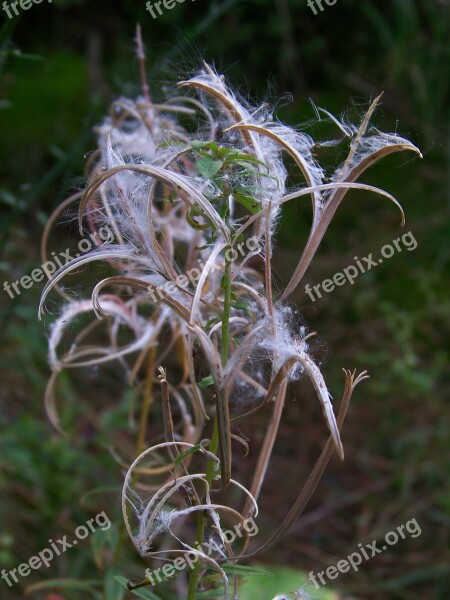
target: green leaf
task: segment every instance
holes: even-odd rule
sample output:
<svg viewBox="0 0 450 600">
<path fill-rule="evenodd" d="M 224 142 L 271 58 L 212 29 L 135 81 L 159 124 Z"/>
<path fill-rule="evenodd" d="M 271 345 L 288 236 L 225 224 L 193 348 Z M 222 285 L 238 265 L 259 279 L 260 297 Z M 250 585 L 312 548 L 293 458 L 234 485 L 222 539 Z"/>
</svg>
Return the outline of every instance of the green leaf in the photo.
<svg viewBox="0 0 450 600">
<path fill-rule="evenodd" d="M 269 169 L 267 165 L 252 155 L 234 150 L 228 151 L 227 162 L 240 166 L 244 167 L 246 169 L 250 169 L 256 173 L 259 173 L 259 170 L 255 168 L 255 165 L 261 166 L 265 168 L 269 173 Z"/>
<path fill-rule="evenodd" d="M 210 150 L 216 155 L 218 155 L 220 151 L 219 147 L 216 142 L 193 141 L 192 143 L 192 147 L 198 152 L 204 154 L 202 155 L 207 155 L 205 151 Z"/>
<path fill-rule="evenodd" d="M 222 204 L 222 205 L 218 207 L 217 211 L 221 218 L 224 219 L 227 217 L 229 210 L 229 208 L 227 204 Z"/>
<path fill-rule="evenodd" d="M 207 330 L 213 326 L 221 321 L 221 317 L 213 317 L 215 318 L 211 318 L 206 324 L 205 327 Z"/>
<path fill-rule="evenodd" d="M 118 528 L 112 527 L 110 529 L 103 531 L 97 531 L 95 535 L 91 536 L 91 544 L 93 552 L 94 561 L 100 570 L 103 570 L 103 558 L 109 550 L 113 555 L 115 552 L 120 539 Z"/>
<path fill-rule="evenodd" d="M 175 465 L 178 466 L 186 457 L 203 448 L 209 443 L 209 440 L 203 440 L 200 443 L 179 454 L 175 459 Z"/>
<path fill-rule="evenodd" d="M 242 301 L 236 301 L 238 302 L 234 302 L 231 304 L 232 308 L 243 311 L 251 320 L 253 317 L 253 315 L 249 307 L 246 302 Z"/>
<path fill-rule="evenodd" d="M 18 49 L 12 49 L 5 52 L 6 59 L 7 58 L 14 58 L 33 61 L 43 61 L 44 57 L 38 55 L 34 55 L 25 53 L 23 53 Z"/>
<path fill-rule="evenodd" d="M 248 578 L 248 581 L 240 585 L 239 594 L 240 600 L 271 599 L 283 592 L 290 598 L 294 598 L 294 590 L 298 590 L 297 597 L 301 598 L 303 589 L 305 591 L 303 596 L 316 600 L 336 600 L 338 595 L 330 589 L 321 588 L 318 590 L 312 587 L 307 575 L 296 569 L 290 569 L 277 567 L 273 567 L 272 578 L 256 575 Z"/>
<path fill-rule="evenodd" d="M 196 168 L 200 175 L 206 179 L 210 179 L 216 175 L 223 166 L 223 160 L 217 160 L 208 156 L 206 156 L 201 158 L 196 161 Z"/>
<path fill-rule="evenodd" d="M 225 589 L 223 588 L 219 588 L 217 589 L 212 589 L 203 591 L 196 594 L 195 599 L 196 600 L 203 600 L 207 598 L 214 598 L 223 597 L 225 594 Z"/>
<path fill-rule="evenodd" d="M 123 600 L 125 595 L 125 591 L 114 575 L 114 569 L 115 568 L 111 567 L 106 570 L 104 578 L 104 592 L 106 600 Z"/>
<path fill-rule="evenodd" d="M 233 565 L 229 564 L 222 567 L 226 574 L 241 575 L 257 575 L 269 577 L 273 577 L 273 573 L 261 569 L 249 566 L 241 565 Z"/>
<path fill-rule="evenodd" d="M 212 375 L 210 375 L 208 376 L 203 378 L 197 385 L 199 388 L 203 389 L 211 386 L 214 385 L 214 379 Z"/>
<path fill-rule="evenodd" d="M 161 598 L 149 590 L 145 588 L 140 588 L 135 590 L 129 590 L 130 593 L 136 596 L 145 600 L 161 600 Z M 121 585 L 128 590 L 128 580 L 121 576 L 115 576 L 114 579 Z"/>
<path fill-rule="evenodd" d="M 26 588 L 26 593 L 28 594 L 34 592 L 48 589 L 71 590 L 77 589 L 78 590 L 82 590 L 90 592 L 94 595 L 97 593 L 95 586 L 101 586 L 102 582 L 98 580 L 89 580 L 85 581 L 72 579 L 51 579 L 33 584 Z"/>
<path fill-rule="evenodd" d="M 252 197 L 248 195 L 243 192 L 241 192 L 234 190 L 233 193 L 233 197 L 242 205 L 253 214 L 255 214 L 260 211 L 261 205 Z"/>
<path fill-rule="evenodd" d="M 210 227 L 210 223 L 206 223 L 202 224 L 197 221 L 196 221 L 194 217 L 199 215 L 199 212 L 194 208 L 192 209 L 186 213 L 186 220 L 191 227 L 197 230 L 204 230 Z"/>
</svg>

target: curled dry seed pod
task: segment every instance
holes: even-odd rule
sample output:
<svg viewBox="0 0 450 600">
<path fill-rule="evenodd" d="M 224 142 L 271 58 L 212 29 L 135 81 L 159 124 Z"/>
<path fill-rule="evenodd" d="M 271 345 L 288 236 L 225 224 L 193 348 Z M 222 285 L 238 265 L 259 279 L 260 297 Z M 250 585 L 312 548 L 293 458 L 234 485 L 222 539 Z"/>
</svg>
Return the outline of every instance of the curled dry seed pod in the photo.
<svg viewBox="0 0 450 600">
<path fill-rule="evenodd" d="M 220 464 L 219 458 L 207 449 L 208 440 L 197 445 L 173 441 L 160 444 L 145 450 L 133 463 L 127 472 L 122 493 L 122 508 L 125 525 L 129 535 L 139 553 L 143 556 L 168 559 L 179 555 L 194 556 L 196 561 L 201 561 L 209 565 L 221 575 L 227 590 L 229 580 L 219 564 L 232 560 L 237 560 L 246 549 L 249 539 L 248 531 L 243 525 L 246 519 L 238 510 L 228 505 L 215 502 L 212 497 L 217 494 L 219 488 L 213 489 L 214 480 L 219 478 Z M 207 473 L 189 472 L 190 461 L 196 452 L 218 467 L 210 483 Z M 145 482 L 147 478 L 154 479 L 156 472 L 160 472 L 163 466 L 169 466 L 171 477 L 148 498 L 148 492 L 151 488 Z M 199 513 L 207 521 L 202 541 L 196 539 L 195 527 L 189 527 L 189 521 Z M 256 517 L 258 513 L 257 504 L 248 491 L 238 482 L 231 478 L 230 485 L 243 495 L 252 505 Z M 231 540 L 223 521 L 224 517 L 234 522 L 234 526 L 239 528 L 240 535 Z M 159 538 L 164 535 L 171 538 L 170 548 L 157 549 Z M 235 540 L 241 549 L 236 552 Z"/>
</svg>

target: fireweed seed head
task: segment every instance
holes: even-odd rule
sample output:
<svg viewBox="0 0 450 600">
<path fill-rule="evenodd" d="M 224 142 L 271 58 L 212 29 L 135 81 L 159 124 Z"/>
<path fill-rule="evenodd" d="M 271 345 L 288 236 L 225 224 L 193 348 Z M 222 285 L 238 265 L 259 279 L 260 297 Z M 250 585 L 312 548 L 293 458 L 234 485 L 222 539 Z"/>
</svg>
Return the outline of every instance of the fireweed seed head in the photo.
<svg viewBox="0 0 450 600">
<path fill-rule="evenodd" d="M 348 157 L 330 177 L 320 165 L 316 153 L 320 148 L 308 134 L 277 122 L 270 107 L 253 105 L 239 97 L 208 64 L 197 75 L 180 83 L 175 96 L 156 106 L 148 94 L 136 99 L 119 98 L 97 130 L 97 151 L 89 161 L 86 189 L 72 199 L 79 204 L 79 231 L 97 231 L 107 243 L 69 262 L 56 272 L 43 291 L 40 314 L 52 289 L 60 292 L 65 301 L 60 315 L 54 322 L 48 342 L 52 374 L 46 393 L 46 408 L 54 426 L 60 428 L 55 395 L 59 375 L 65 368 L 94 368 L 113 362 L 123 368 L 129 382 L 145 389 L 150 386 L 165 440 L 142 451 L 126 472 L 122 496 L 123 517 L 128 534 L 140 555 L 167 558 L 166 549 L 159 552 L 161 537 L 176 557 L 187 552 L 191 563 L 207 564 L 223 574 L 219 562 L 240 558 L 234 546 L 241 540 L 226 541 L 224 520 L 233 512 L 249 537 L 256 534 L 257 502 L 272 449 L 268 452 L 248 489 L 232 477 L 236 441 L 248 452 L 251 441 L 240 436 L 238 420 L 284 400 L 288 383 L 303 375 L 311 381 L 339 456 L 344 454 L 328 388 L 309 346 L 310 335 L 301 314 L 288 304 L 288 298 L 300 284 L 326 229 L 327 207 L 336 208 L 351 188 L 373 192 L 397 202 L 388 192 L 355 181 L 365 166 L 396 150 L 418 150 L 399 136 L 382 134 L 369 125 L 378 100 L 374 101 L 359 127 L 350 126 L 323 112 L 349 143 Z M 283 205 L 307 196 L 311 202 L 313 218 L 307 246 L 284 289 L 276 290 L 272 280 L 272 257 L 276 251 L 274 240 Z M 66 276 L 96 262 L 102 274 L 83 298 L 71 296 L 61 285 Z M 344 401 L 348 402 L 354 387 L 366 376 L 345 371 Z M 217 418 L 218 448 L 204 438 L 207 422 Z M 205 518 L 203 539 L 195 540 L 198 519 Z M 220 488 L 233 487 L 226 499 L 216 494 Z M 187 114 L 193 123 L 188 130 L 181 123 Z M 404 244 L 410 247 L 416 241 L 405 233 Z M 110 528 L 106 514 L 98 525 Z"/>
</svg>

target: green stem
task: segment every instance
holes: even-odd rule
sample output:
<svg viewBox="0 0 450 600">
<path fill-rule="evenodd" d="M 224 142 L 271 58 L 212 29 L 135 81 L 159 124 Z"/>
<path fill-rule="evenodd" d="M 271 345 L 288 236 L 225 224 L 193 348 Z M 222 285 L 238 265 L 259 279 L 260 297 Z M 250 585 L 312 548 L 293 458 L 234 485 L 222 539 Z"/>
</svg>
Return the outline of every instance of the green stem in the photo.
<svg viewBox="0 0 450 600">
<path fill-rule="evenodd" d="M 228 359 L 229 345 L 229 324 L 231 305 L 231 262 L 227 260 L 225 264 L 225 271 L 223 280 L 224 296 L 224 305 L 222 319 L 222 328 L 221 351 L 221 356 L 222 366 L 225 367 Z"/>
<path fill-rule="evenodd" d="M 190 574 L 187 600 L 194 600 L 200 576 L 201 566 L 199 562 L 197 561 Z M 205 520 L 201 511 L 198 511 L 197 518 L 196 541 L 202 546 L 205 530 Z M 211 443 L 208 450 L 215 454 L 217 452 L 218 442 L 218 425 L 217 418 L 215 418 L 213 428 Z M 210 487 L 214 476 L 214 468 L 216 463 L 212 460 L 208 460 L 206 470 L 206 475 L 205 480 Z"/>
<path fill-rule="evenodd" d="M 224 296 L 224 305 L 222 317 L 221 361 L 224 368 L 228 360 L 229 344 L 229 323 L 231 307 L 231 262 L 226 260 L 223 282 Z M 201 565 L 197 562 L 190 573 L 187 600 L 194 600 L 199 580 Z M 202 546 L 205 530 L 205 519 L 201 511 L 199 511 L 197 517 L 196 541 Z M 218 420 L 216 415 L 213 426 L 213 430 L 209 449 L 214 455 L 217 451 L 219 442 L 218 427 Z M 215 461 L 208 459 L 206 470 L 206 482 L 210 488 L 214 475 Z"/>
</svg>

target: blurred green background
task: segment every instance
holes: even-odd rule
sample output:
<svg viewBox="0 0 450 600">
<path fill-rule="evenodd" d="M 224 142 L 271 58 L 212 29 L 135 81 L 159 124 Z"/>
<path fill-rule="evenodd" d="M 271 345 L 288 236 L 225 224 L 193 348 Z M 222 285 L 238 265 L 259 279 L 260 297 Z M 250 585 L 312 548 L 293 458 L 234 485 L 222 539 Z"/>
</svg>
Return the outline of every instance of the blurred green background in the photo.
<svg viewBox="0 0 450 600">
<path fill-rule="evenodd" d="M 342 205 L 306 278 L 313 285 L 388 243 L 410 230 L 419 244 L 415 251 L 398 253 L 379 267 L 312 304 L 301 286 L 292 297 L 311 329 L 318 332 L 317 353 L 332 391 L 342 389 L 341 367 L 370 370 L 371 379 L 357 390 L 344 430 L 345 462 L 333 461 L 302 519 L 276 549 L 261 558 L 266 569 L 275 569 L 277 591 L 291 595 L 305 583 L 299 572 L 320 571 L 351 553 L 359 542 L 369 542 L 415 517 L 423 530 L 418 539 L 407 538 L 353 572 L 333 581 L 338 598 L 447 600 L 450 596 L 449 363 L 450 113 L 449 109 L 450 11 L 449 0 L 340 0 L 315 15 L 304 0 L 236 0 L 183 2 L 154 20 L 142 1 L 56 0 L 35 6 L 10 20 L 3 11 L 0 36 L 1 122 L 0 199 L 0 266 L 2 279 L 12 282 L 40 265 L 39 245 L 43 227 L 53 208 L 80 185 L 86 154 L 96 146 L 92 127 L 100 122 L 114 96 L 140 94 L 139 72 L 133 40 L 137 21 L 142 24 L 152 91 L 158 101 L 179 80 L 199 67 L 203 58 L 214 64 L 246 96 L 277 103 L 277 117 L 293 125 L 312 120 L 309 131 L 324 135 L 309 100 L 339 116 L 358 117 L 374 96 L 384 89 L 383 103 L 374 120 L 379 129 L 398 132 L 419 146 L 425 158 L 421 161 L 405 153 L 388 158 L 364 175 L 364 182 L 386 188 L 404 205 L 407 222 L 403 231 L 393 205 L 363 194 L 351 194 Z M 49 569 L 37 571 L 11 590 L 0 580 L 0 598 L 23 598 L 25 587 L 54 578 L 105 581 L 104 600 L 121 599 L 121 589 L 112 577 L 115 572 L 129 578 L 143 567 L 128 543 L 120 565 L 113 564 L 120 520 L 119 495 L 124 473 L 108 451 L 110 432 L 127 428 L 129 397 L 123 377 L 109 368 L 63 380 L 60 389 L 71 434 L 65 439 L 51 429 L 43 409 L 43 393 L 48 376 L 46 338 L 51 315 L 41 322 L 36 319 L 40 284 L 11 300 L 2 287 L 0 294 L 1 427 L 0 568 L 10 570 L 46 546 L 48 538 L 67 534 L 105 507 L 114 525 L 108 532 L 96 534 L 55 561 Z M 311 392 L 299 383 L 299 402 L 289 401 L 261 504 L 260 528 L 268 533 L 286 514 L 323 443 L 323 429 Z M 276 280 L 281 288 L 295 264 L 310 227 L 310 211 L 301 202 L 288 207 L 280 223 L 276 261 Z M 52 600 L 93 597 L 89 591 L 55 590 L 36 591 L 28 597 Z M 256 584 L 248 599 L 272 600 L 272 587 Z M 69 226 L 59 228 L 58 245 L 64 249 L 77 233 Z M 330 166 L 343 158 L 329 153 Z M 295 571 L 276 571 L 276 564 Z M 311 598 L 322 597 L 312 587 Z"/>
</svg>

